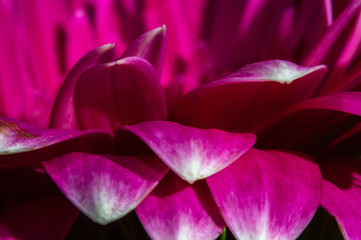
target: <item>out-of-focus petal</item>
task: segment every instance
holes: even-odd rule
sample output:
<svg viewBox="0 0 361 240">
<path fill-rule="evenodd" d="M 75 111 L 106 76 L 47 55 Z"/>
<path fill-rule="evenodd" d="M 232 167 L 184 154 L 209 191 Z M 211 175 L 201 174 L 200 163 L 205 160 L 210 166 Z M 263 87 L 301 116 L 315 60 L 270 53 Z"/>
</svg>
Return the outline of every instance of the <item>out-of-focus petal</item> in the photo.
<svg viewBox="0 0 361 240">
<path fill-rule="evenodd" d="M 2 210 L 0 214 L 0 239 L 12 240 L 25 239 L 31 240 L 48 239 L 60 240 L 64 239 L 71 226 L 79 215 L 79 211 L 62 195 L 58 195 L 54 196 L 50 196 L 31 201 L 18 204 Z"/>
<path fill-rule="evenodd" d="M 52 111 L 50 122 L 50 127 L 53 128 L 74 129 L 78 129 L 76 118 L 74 110 L 73 100 L 74 90 L 76 83 L 80 75 L 90 68 L 98 64 L 114 61 L 117 57 L 117 53 L 115 48 L 113 44 L 107 44 L 94 49 L 89 52 L 78 61 L 78 62 L 72 69 L 67 76 L 59 91 L 54 104 Z"/>
<path fill-rule="evenodd" d="M 214 239 L 218 237 L 225 225 L 221 217 L 205 182 L 201 181 L 195 183 L 191 185 L 184 181 L 174 174 L 170 172 L 159 184 L 151 194 L 147 196 L 141 204 L 136 208 L 136 212 L 145 229 L 152 239 Z"/>
<path fill-rule="evenodd" d="M 327 75 L 320 86 L 319 93 L 321 96 L 335 91 L 344 80 L 347 74 L 352 70 L 360 68 L 355 63 L 357 63 L 358 53 L 361 39 L 360 36 L 361 16 L 360 12 L 361 2 L 358 0 L 354 0 L 349 3 L 344 3 L 346 7 L 337 18 L 334 22 L 327 30 L 318 43 L 314 45 L 312 51 L 309 51 L 304 61 L 302 61 L 304 65 L 311 66 L 322 63 L 327 65 L 331 71 Z M 333 12 L 337 12 L 335 8 Z"/>
<path fill-rule="evenodd" d="M 139 157 L 119 157 L 111 155 L 97 155 L 75 152 L 43 163 L 46 170 L 51 177 L 70 201 L 82 211 L 86 215 L 94 221 L 101 224 L 106 224 L 116 220 L 122 217 L 135 208 L 143 199 L 157 184 L 169 169 L 158 158 L 154 157 L 143 158 Z"/>
<path fill-rule="evenodd" d="M 277 60 L 270 60 L 264 62 L 256 63 L 243 68 L 223 79 L 206 85 L 195 90 L 184 96 L 171 112 L 169 119 L 183 124 L 203 128 L 218 128 L 229 131 L 248 131 L 255 132 L 272 117 L 294 103 L 310 97 L 325 73 L 326 69 L 323 65 L 311 68 L 302 67 L 287 61 Z"/>
<path fill-rule="evenodd" d="M 332 161 L 324 162 L 321 166 L 322 173 L 324 178 L 323 183 L 323 188 L 321 200 L 321 206 L 333 216 L 334 216 L 345 239 L 358 239 L 361 235 L 361 212 L 360 208 L 361 200 L 361 166 L 358 159 L 339 159 Z"/>
<path fill-rule="evenodd" d="M 121 57 L 122 58 L 133 56 L 141 57 L 151 63 L 155 69 L 156 69 L 160 77 L 162 70 L 163 66 L 165 57 L 166 43 L 166 26 L 164 25 L 161 27 L 159 27 L 143 34 L 134 41 L 132 43 L 124 52 Z"/>
<path fill-rule="evenodd" d="M 144 141 L 169 167 L 183 179 L 191 184 L 195 181 L 205 178 L 221 170 L 230 164 L 252 147 L 255 142 L 256 138 L 253 134 L 245 133 L 230 133 L 215 129 L 209 129 L 205 130 L 181 125 L 173 122 L 161 121 L 146 122 L 135 125 L 124 127 L 118 130 L 125 130 L 134 134 Z"/>
<path fill-rule="evenodd" d="M 357 0 L 353 0 L 348 6 L 331 26 L 327 33 L 323 37 L 313 50 L 309 54 L 305 61 L 304 60 L 305 65 L 310 66 L 316 65 L 321 63 L 321 61 L 326 55 L 336 40 L 353 17 L 357 14 L 360 9 L 361 1 Z"/>
<path fill-rule="evenodd" d="M 97 39 L 92 28 L 92 20 L 87 11 L 85 7 L 80 7 L 73 10 L 71 17 L 67 23 L 66 39 L 65 40 L 64 49 L 61 49 L 66 59 L 66 64 L 67 69 L 76 65 L 76 64 L 85 54 L 89 52 L 89 49 L 93 49 L 102 44 L 98 44 Z M 115 60 L 115 58 L 108 61 L 109 62 Z M 115 50 L 112 51 L 116 52 Z"/>
<path fill-rule="evenodd" d="M 263 151 L 252 149 L 227 168 L 206 179 L 215 200 L 228 226 L 234 235 L 239 239 L 295 239 L 306 227 L 311 220 L 317 209 L 320 201 L 322 180 L 321 173 L 317 165 L 314 161 L 291 154 L 277 151 Z"/>
<path fill-rule="evenodd" d="M 26 152 L 33 150 L 39 149 L 69 140 L 77 138 L 85 138 L 94 136 L 98 137 L 104 141 L 106 139 L 110 140 L 111 137 L 107 134 L 103 132 L 97 131 L 89 131 L 77 132 L 68 130 L 54 129 L 45 129 L 33 126 L 29 124 L 25 123 L 12 119 L 4 117 L 0 117 L 0 155 L 4 155 L 17 153 Z"/>
<path fill-rule="evenodd" d="M 74 100 L 75 110 L 80 129 L 98 128 L 112 130 L 121 125 L 133 124 L 149 120 L 164 120 L 167 113 L 164 95 L 160 85 L 158 75 L 150 63 L 138 57 L 129 57 L 110 63 L 96 66 L 90 69 L 79 78 L 74 91 Z"/>
<path fill-rule="evenodd" d="M 200 34 L 202 30 L 202 26 L 206 0 L 193 1 L 191 0 L 175 0 L 173 1 L 151 1 L 145 2 L 144 23 L 150 28 L 158 27 L 164 23 L 167 27 L 167 45 L 165 67 L 162 74 L 162 85 L 165 89 L 172 88 L 171 92 L 166 94 L 167 98 L 177 99 L 174 93 L 178 91 L 182 94 L 186 91 L 188 91 L 199 85 L 205 68 L 208 64 L 200 50 L 202 44 L 199 40 Z"/>
</svg>

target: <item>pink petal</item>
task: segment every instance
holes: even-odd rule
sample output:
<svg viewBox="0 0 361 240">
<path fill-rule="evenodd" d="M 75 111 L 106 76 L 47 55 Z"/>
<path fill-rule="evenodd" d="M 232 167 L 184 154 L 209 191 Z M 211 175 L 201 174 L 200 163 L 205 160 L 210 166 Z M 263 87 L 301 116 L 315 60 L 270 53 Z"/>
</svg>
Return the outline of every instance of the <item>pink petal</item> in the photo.
<svg viewBox="0 0 361 240">
<path fill-rule="evenodd" d="M 55 196 L 51 196 L 19 204 L 3 210 L 0 214 L 0 238 L 3 239 L 10 240 L 25 239 L 30 240 L 49 239 L 60 240 L 64 239 L 70 228 L 78 216 L 79 212 L 66 198 L 60 195 Z"/>
<path fill-rule="evenodd" d="M 152 239 L 214 239 L 218 237 L 225 225 L 219 213 L 205 182 L 201 181 L 190 185 L 179 178 L 174 173 L 169 173 L 149 196 L 136 208 L 136 212 L 145 229 Z"/>
<path fill-rule="evenodd" d="M 165 119 L 166 111 L 164 96 L 159 82 L 158 75 L 150 63 L 138 57 L 128 57 L 111 63 L 96 66 L 84 73 L 79 79 L 76 85 L 74 93 L 74 98 L 75 110 L 78 122 L 81 129 L 97 128 L 112 130 L 118 126 L 122 125 L 133 124 L 143 121 L 152 120 L 160 120 Z"/>
<path fill-rule="evenodd" d="M 195 90 L 184 96 L 171 113 L 169 119 L 183 124 L 203 128 L 218 128 L 229 131 L 256 131 L 272 117 L 294 103 L 310 97 L 325 73 L 326 67 L 321 65 L 316 67 L 310 68 L 301 67 L 290 62 L 278 60 L 271 60 L 263 62 L 257 63 L 247 66 L 232 74 L 224 79 L 206 85 Z"/>
<path fill-rule="evenodd" d="M 173 122 L 161 121 L 147 122 L 121 128 L 134 134 L 144 141 L 169 167 L 183 179 L 192 184 L 194 181 L 205 178 L 221 170 L 230 164 L 247 151 L 255 142 L 255 135 L 247 133 L 230 133 L 215 129 L 204 130 L 191 127 L 183 126 Z"/>
<path fill-rule="evenodd" d="M 301 234 L 311 220 L 319 205 L 322 179 L 320 171 L 317 165 L 314 161 L 302 158 L 292 154 L 275 151 L 263 151 L 252 149 L 227 168 L 212 176 L 206 179 L 214 198 L 228 226 L 234 235 L 239 239 L 296 239 L 299 234 Z"/>
<path fill-rule="evenodd" d="M 73 103 L 73 99 L 74 89 L 77 81 L 80 75 L 90 68 L 98 64 L 114 61 L 116 57 L 117 53 L 114 45 L 110 44 L 106 44 L 95 49 L 89 52 L 81 58 L 78 62 L 72 69 L 67 76 L 59 91 L 53 107 L 50 122 L 50 128 L 57 128 L 72 129 L 76 130 L 78 128 L 75 115 Z"/>
<path fill-rule="evenodd" d="M 102 224 L 106 224 L 116 220 L 122 217 L 135 208 L 143 199 L 158 183 L 168 170 L 168 169 L 158 158 L 120 157 L 109 155 L 95 155 L 77 152 L 74 152 L 43 163 L 45 169 L 62 191 L 74 205 L 78 207 L 81 211 L 95 222 Z"/>
<path fill-rule="evenodd" d="M 76 132 L 67 130 L 55 129 L 45 129 L 33 126 L 29 124 L 25 123 L 12 119 L 4 117 L 0 117 L 0 155 L 6 155 L 10 154 L 26 152 L 39 149 L 45 148 L 52 145 L 74 139 L 89 138 L 99 138 L 99 140 L 109 143 L 111 138 L 109 135 L 103 132 L 91 131 Z"/>
<path fill-rule="evenodd" d="M 147 32 L 143 34 L 134 41 L 131 44 L 124 52 L 121 57 L 122 58 L 133 56 L 137 56 L 142 58 L 150 62 L 160 75 L 163 67 L 165 55 L 166 28 L 164 24 L 163 26 L 152 30 Z"/>
<path fill-rule="evenodd" d="M 339 159 L 336 161 L 329 161 L 321 164 L 322 173 L 325 179 L 323 182 L 323 188 L 321 200 L 321 206 L 333 216 L 335 217 L 342 233 L 345 239 L 358 239 L 361 235 L 361 212 L 360 208 L 361 200 L 361 186 L 360 182 L 361 178 L 361 167 L 359 163 L 359 159 Z"/>
</svg>

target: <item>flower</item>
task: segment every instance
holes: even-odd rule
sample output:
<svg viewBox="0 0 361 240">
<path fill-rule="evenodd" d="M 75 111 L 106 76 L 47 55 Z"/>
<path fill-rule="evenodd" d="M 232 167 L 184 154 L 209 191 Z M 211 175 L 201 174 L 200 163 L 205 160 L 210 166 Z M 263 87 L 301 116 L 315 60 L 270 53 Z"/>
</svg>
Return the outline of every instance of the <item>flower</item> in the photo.
<svg viewBox="0 0 361 240">
<path fill-rule="evenodd" d="M 358 62 L 360 1 L 332 4 L 328 1 L 305 1 L 301 3 L 278 1 L 202 1 L 191 7 L 187 1 L 148 1 L 131 3 L 118 1 L 57 1 L 44 5 L 40 0 L 35 2 L 34 12 L 27 10 L 28 2 L 2 2 L 3 19 L 12 19 L 12 25 L 2 24 L 1 29 L 9 30 L 12 41 L 2 40 L 11 50 L 24 45 L 24 38 L 35 45 L 26 51 L 14 51 L 15 66 L 4 60 L 11 55 L 7 52 L 1 55 L 3 70 L 1 112 L 5 117 L 1 119 L 1 161 L 4 179 L 10 179 L 13 174 L 24 176 L 32 187 L 41 182 L 34 194 L 22 193 L 22 186 L 18 191 L 2 189 L 5 200 L 0 231 L 3 238 L 26 238 L 23 231 L 34 231 L 34 238 L 64 238 L 78 214 L 77 208 L 95 222 L 106 224 L 117 220 L 134 209 L 150 237 L 154 239 L 215 239 L 226 225 L 237 239 L 267 238 L 295 239 L 305 230 L 311 233 L 330 215 L 318 209 L 319 205 L 336 219 L 344 239 L 357 239 L 360 233 L 359 194 L 360 169 L 357 161 L 360 117 L 360 103 Z M 60 76 L 83 53 L 81 49 L 110 41 L 117 43 L 104 45 L 87 53 L 70 71 L 56 95 Z M 142 31 L 166 23 L 168 46 L 165 54 L 165 26 L 147 32 L 139 37 L 118 57 L 116 47 L 122 48 Z M 40 128 L 6 117 L 12 117 L 44 127 L 50 118 L 50 129 Z M 82 224 L 78 220 L 70 230 L 70 238 Z M 43 232 L 37 221 L 57 231 Z M 35 25 L 28 20 L 48 19 Z M 42 67 L 30 72 L 35 61 Z M 54 16 L 43 9 L 60 11 Z M 79 41 L 79 36 L 85 36 L 85 43 Z M 20 91 L 16 91 L 19 82 L 23 83 Z M 20 19 L 14 14 L 23 11 Z M 45 31 L 55 31 L 51 37 Z M 129 228 L 135 227 L 121 220 Z M 19 219 L 14 214 L 27 216 Z M 39 211 L 39 204 L 46 207 Z M 74 204 L 69 204 L 64 195 Z"/>
</svg>

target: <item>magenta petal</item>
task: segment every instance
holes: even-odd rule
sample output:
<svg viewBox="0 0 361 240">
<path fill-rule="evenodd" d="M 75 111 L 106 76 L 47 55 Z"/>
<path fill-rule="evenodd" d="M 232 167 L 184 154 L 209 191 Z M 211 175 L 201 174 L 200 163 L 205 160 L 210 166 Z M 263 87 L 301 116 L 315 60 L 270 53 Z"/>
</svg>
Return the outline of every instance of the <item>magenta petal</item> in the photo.
<svg viewBox="0 0 361 240">
<path fill-rule="evenodd" d="M 316 67 L 310 68 L 302 67 L 290 62 L 279 60 L 270 60 L 264 62 L 256 63 L 245 67 L 225 78 L 196 89 L 183 97 L 173 110 L 170 115 L 169 119 L 183 124 L 203 128 L 218 128 L 229 131 L 248 131 L 255 132 L 272 117 L 291 105 L 312 96 L 315 89 L 325 73 L 326 67 L 321 65 Z"/>
<path fill-rule="evenodd" d="M 62 195 L 51 196 L 19 204 L 3 210 L 0 214 L 0 239 L 12 240 L 19 239 L 33 240 L 48 239 L 61 240 L 65 238 L 71 226 L 79 215 L 79 211 Z"/>
<path fill-rule="evenodd" d="M 121 57 L 122 58 L 133 56 L 137 56 L 142 58 L 146 60 L 152 64 L 158 72 L 160 76 L 164 62 L 166 46 L 165 44 L 166 38 L 166 28 L 164 24 L 163 26 L 152 30 L 147 32 L 143 34 L 134 41 L 131 44 L 124 52 Z"/>
<path fill-rule="evenodd" d="M 145 229 L 152 239 L 195 239 L 200 240 L 205 239 L 216 239 L 225 225 L 221 217 L 205 182 L 201 181 L 190 185 L 182 180 L 173 173 L 169 173 L 161 182 L 150 195 L 146 197 L 142 203 L 136 208 L 136 212 Z"/>
<path fill-rule="evenodd" d="M 161 120 L 165 119 L 167 112 L 163 92 L 159 82 L 158 75 L 150 63 L 138 57 L 129 57 L 110 63 L 96 66 L 84 73 L 79 79 L 76 85 L 74 95 L 75 110 L 78 122 L 81 129 L 97 128 L 113 130 L 116 126 L 131 124 L 149 120 Z"/>
<path fill-rule="evenodd" d="M 181 125 L 173 122 L 161 121 L 147 122 L 121 128 L 134 134 L 144 141 L 169 167 L 183 179 L 191 183 L 197 180 L 205 178 L 219 171 L 229 165 L 248 150 L 255 142 L 255 135 L 248 133 L 230 133 L 215 129 L 209 129 L 205 130 Z"/>
<path fill-rule="evenodd" d="M 345 239 L 358 239 L 361 235 L 361 212 L 360 208 L 361 202 L 361 167 L 358 159 L 350 160 L 352 159 L 338 159 L 340 160 L 325 163 L 320 166 L 325 179 L 323 182 L 323 188 L 321 200 L 321 206 L 333 216 L 335 217 L 342 233 Z"/>
<path fill-rule="evenodd" d="M 234 235 L 239 239 L 296 239 L 299 234 L 301 234 L 311 220 L 319 205 L 321 194 L 321 189 L 322 179 L 320 171 L 316 163 L 311 160 L 305 159 L 292 154 L 275 151 L 263 151 L 252 149 L 227 168 L 212 176 L 206 179 L 214 198 L 228 226 Z"/>
<path fill-rule="evenodd" d="M 59 91 L 54 104 L 51 115 L 50 124 L 49 124 L 51 128 L 57 128 L 72 129 L 76 130 L 78 128 L 75 115 L 73 103 L 73 99 L 74 89 L 77 81 L 80 75 L 90 68 L 98 64 L 114 61 L 116 57 L 117 53 L 115 48 L 113 44 L 107 44 L 94 49 L 89 52 L 81 58 L 78 62 L 72 69 L 67 76 Z"/>
<path fill-rule="evenodd" d="M 44 148 L 48 146 L 63 142 L 69 140 L 77 138 L 85 138 L 95 136 L 97 136 L 103 140 L 107 139 L 110 140 L 110 136 L 107 134 L 102 132 L 90 131 L 77 132 L 73 131 L 57 129 L 45 129 L 37 127 L 12 119 L 4 117 L 0 117 L 0 155 L 4 155 L 29 151 Z"/>
<path fill-rule="evenodd" d="M 47 162 L 43 162 L 44 167 L 50 176 L 62 191 L 74 205 L 78 207 L 82 212 L 94 221 L 101 224 L 106 224 L 116 220 L 122 217 L 135 208 L 152 189 L 157 185 L 160 180 L 166 173 L 168 169 L 160 160 L 154 157 L 143 158 L 137 157 L 120 157 L 109 155 L 95 155 L 76 152 L 68 154 Z"/>
</svg>

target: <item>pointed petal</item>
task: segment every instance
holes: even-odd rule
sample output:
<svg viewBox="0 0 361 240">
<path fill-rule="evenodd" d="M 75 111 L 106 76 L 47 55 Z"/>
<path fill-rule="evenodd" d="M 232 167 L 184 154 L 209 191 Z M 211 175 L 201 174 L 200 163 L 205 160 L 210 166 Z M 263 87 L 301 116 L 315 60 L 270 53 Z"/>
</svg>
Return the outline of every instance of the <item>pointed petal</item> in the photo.
<svg viewBox="0 0 361 240">
<path fill-rule="evenodd" d="M 81 58 L 68 74 L 60 89 L 58 93 L 52 110 L 50 122 L 50 128 L 56 128 L 71 129 L 75 130 L 78 129 L 73 103 L 73 99 L 74 89 L 77 81 L 80 75 L 90 68 L 98 64 L 114 61 L 116 57 L 117 53 L 115 48 L 113 44 L 107 44 L 94 49 L 89 52 Z"/>
<path fill-rule="evenodd" d="M 255 135 L 247 133 L 230 133 L 215 129 L 204 130 L 185 126 L 173 122 L 161 121 L 147 122 L 121 128 L 134 134 L 144 141 L 169 167 L 183 179 L 192 184 L 195 180 L 203 179 L 221 170 L 230 164 L 247 151 L 255 142 Z"/>
<path fill-rule="evenodd" d="M 166 45 L 166 28 L 164 24 L 163 26 L 152 30 L 145 33 L 140 36 L 134 41 L 129 46 L 124 52 L 121 57 L 122 58 L 133 56 L 141 57 L 146 60 L 153 65 L 153 66 L 157 71 L 160 77 L 162 70 L 163 66 L 165 57 Z"/>
<path fill-rule="evenodd" d="M 55 196 L 51 196 L 23 203 L 7 208 L 0 213 L 0 238 L 8 240 L 19 239 L 35 240 L 44 239 L 48 239 L 61 240 L 65 238 L 71 226 L 79 215 L 79 211 L 64 197 L 60 194 Z"/>
<path fill-rule="evenodd" d="M 157 184 L 169 169 L 157 158 L 151 157 L 146 158 L 134 157 L 120 157 L 109 155 L 95 155 L 76 152 L 68 154 L 47 162 L 43 162 L 44 167 L 50 176 L 62 191 L 74 205 L 78 207 L 81 211 L 95 222 L 102 224 L 106 224 L 116 220 L 122 217 L 135 208 L 143 199 Z"/>
<path fill-rule="evenodd" d="M 184 96 L 171 113 L 169 119 L 183 124 L 203 128 L 217 128 L 229 131 L 256 131 L 272 117 L 286 108 L 291 105 L 306 98 L 310 97 L 325 73 L 327 67 L 323 66 L 308 68 L 299 66 L 290 62 L 278 60 L 270 60 L 263 62 L 257 63 L 247 66 L 232 74 L 224 79 L 208 84 L 195 90 Z"/>
<path fill-rule="evenodd" d="M 161 120 L 165 119 L 166 113 L 165 99 L 156 72 L 149 62 L 137 57 L 128 57 L 114 62 L 94 67 L 83 74 L 79 79 L 75 87 L 74 96 L 75 110 L 78 122 L 81 129 L 99 128 L 112 130 L 118 126 L 122 125 L 133 124 L 143 121 L 152 120 Z"/>
<path fill-rule="evenodd" d="M 0 117 L 0 156 L 5 155 L 30 151 L 44 148 L 59 143 L 78 138 L 99 138 L 99 140 L 109 142 L 111 137 L 107 134 L 103 132 L 92 131 L 88 131 L 78 132 L 66 130 L 56 129 L 45 129 L 33 126 L 29 124 L 25 123 L 12 119 L 4 117 Z"/>
<path fill-rule="evenodd" d="M 320 171 L 316 163 L 311 160 L 305 159 L 292 154 L 275 151 L 263 151 L 252 149 L 227 168 L 212 176 L 206 179 L 214 198 L 228 226 L 234 235 L 239 239 L 295 239 L 306 227 L 311 220 L 319 205 L 321 193 L 321 183 L 322 179 Z"/>
<path fill-rule="evenodd" d="M 214 202 L 205 182 L 201 181 L 190 185 L 182 180 L 171 171 L 161 182 L 151 194 L 145 198 L 143 202 L 136 208 L 136 212 L 145 229 L 152 239 L 214 239 L 218 237 L 222 231 L 222 229 L 225 225 Z"/>
<path fill-rule="evenodd" d="M 358 239 L 361 235 L 361 212 L 360 208 L 361 200 L 361 166 L 358 159 L 339 159 L 332 161 L 324 162 L 321 166 L 322 173 L 325 179 L 323 182 L 323 188 L 321 200 L 321 206 L 328 212 L 335 217 L 340 227 L 340 229 L 345 239 Z"/>
</svg>

